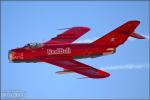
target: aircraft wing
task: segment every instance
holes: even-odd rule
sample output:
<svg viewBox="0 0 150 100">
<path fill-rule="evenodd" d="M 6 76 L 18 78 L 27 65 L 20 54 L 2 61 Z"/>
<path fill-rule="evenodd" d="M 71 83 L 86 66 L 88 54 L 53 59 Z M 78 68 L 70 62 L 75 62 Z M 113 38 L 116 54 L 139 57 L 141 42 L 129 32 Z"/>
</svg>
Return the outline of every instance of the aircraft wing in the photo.
<svg viewBox="0 0 150 100">
<path fill-rule="evenodd" d="M 87 32 L 90 30 L 88 27 L 73 27 L 69 29 L 61 34 L 58 35 L 50 40 L 44 43 L 49 44 L 54 44 L 67 43 L 71 43 Z"/>
<path fill-rule="evenodd" d="M 60 58 L 62 59 L 52 59 L 54 60 L 47 58 L 40 58 L 41 61 L 46 62 L 50 64 L 52 64 L 63 68 L 67 70 L 81 74 L 90 78 L 104 78 L 109 76 L 110 74 L 101 70 L 97 69 L 85 64 L 81 63 L 70 58 L 64 59 Z"/>
</svg>

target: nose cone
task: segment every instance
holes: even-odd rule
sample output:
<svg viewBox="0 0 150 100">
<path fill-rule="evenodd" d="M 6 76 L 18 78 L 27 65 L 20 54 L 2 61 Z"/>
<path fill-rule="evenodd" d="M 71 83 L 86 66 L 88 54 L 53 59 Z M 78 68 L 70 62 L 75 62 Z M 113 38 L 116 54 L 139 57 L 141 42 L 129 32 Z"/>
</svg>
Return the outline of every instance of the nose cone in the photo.
<svg viewBox="0 0 150 100">
<path fill-rule="evenodd" d="M 9 50 L 8 55 L 8 59 L 11 63 L 13 60 L 13 52 L 10 50 Z"/>
<path fill-rule="evenodd" d="M 12 62 L 16 60 L 16 52 L 15 52 L 12 50 L 11 49 L 8 53 L 8 58 L 10 62 Z"/>
<path fill-rule="evenodd" d="M 10 50 L 8 53 L 8 59 L 11 63 L 12 62 L 19 60 L 22 60 L 23 58 L 23 53 L 17 52 L 13 50 Z"/>
</svg>

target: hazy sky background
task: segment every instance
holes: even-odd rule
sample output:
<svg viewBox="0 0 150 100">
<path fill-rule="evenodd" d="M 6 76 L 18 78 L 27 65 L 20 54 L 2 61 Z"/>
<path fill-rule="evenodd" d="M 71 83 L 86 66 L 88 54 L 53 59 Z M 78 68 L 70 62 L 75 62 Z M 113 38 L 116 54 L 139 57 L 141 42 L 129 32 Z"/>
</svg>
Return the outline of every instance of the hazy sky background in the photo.
<svg viewBox="0 0 150 100">
<path fill-rule="evenodd" d="M 1 57 L 2 55 L 1 64 L 1 85 L 2 90 L 20 90 L 25 91 L 25 98 L 34 99 L 40 98 L 51 99 L 111 99 L 149 99 L 149 10 L 148 12 L 149 6 L 148 1 L 120 1 L 86 1 L 82 2 L 80 1 L 76 2 L 72 1 L 71 2 L 65 1 L 49 2 L 43 1 L 35 2 L 31 1 L 27 2 L 28 1 L 15 2 L 3 1 L 1 7 Z M 142 23 L 137 27 L 136 32 L 148 38 L 144 40 L 132 39 L 131 37 L 126 43 L 118 48 L 116 53 L 112 55 L 91 59 L 90 58 L 86 59 L 78 60 L 79 61 L 94 67 L 97 68 L 102 68 L 111 74 L 111 76 L 107 78 L 103 79 L 76 79 L 84 76 L 77 74 L 60 75 L 56 75 L 55 72 L 62 70 L 56 66 L 45 63 L 9 63 L 8 58 L 8 50 L 18 47 L 21 47 L 28 43 L 35 42 L 43 42 L 48 40 L 63 32 L 65 30 L 55 30 L 57 29 L 75 26 L 87 26 L 91 28 L 91 31 L 86 34 L 76 41 L 84 42 L 87 41 L 87 42 L 95 40 L 106 34 L 129 20 L 138 20 Z"/>
</svg>

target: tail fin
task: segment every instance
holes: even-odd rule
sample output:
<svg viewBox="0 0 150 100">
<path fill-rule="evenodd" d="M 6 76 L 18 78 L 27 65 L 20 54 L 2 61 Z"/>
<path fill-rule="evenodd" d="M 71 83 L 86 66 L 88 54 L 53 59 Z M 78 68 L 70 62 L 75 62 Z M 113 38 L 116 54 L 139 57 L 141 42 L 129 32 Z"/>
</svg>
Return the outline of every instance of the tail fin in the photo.
<svg viewBox="0 0 150 100">
<path fill-rule="evenodd" d="M 144 37 L 135 33 L 134 32 L 134 31 L 136 28 L 140 23 L 140 21 L 132 20 L 133 21 L 129 21 L 117 28 L 104 36 L 97 40 L 92 43 L 93 44 L 103 45 L 107 45 L 111 46 L 116 47 L 122 44 L 127 40 L 129 36 L 140 39 L 145 39 Z"/>
</svg>

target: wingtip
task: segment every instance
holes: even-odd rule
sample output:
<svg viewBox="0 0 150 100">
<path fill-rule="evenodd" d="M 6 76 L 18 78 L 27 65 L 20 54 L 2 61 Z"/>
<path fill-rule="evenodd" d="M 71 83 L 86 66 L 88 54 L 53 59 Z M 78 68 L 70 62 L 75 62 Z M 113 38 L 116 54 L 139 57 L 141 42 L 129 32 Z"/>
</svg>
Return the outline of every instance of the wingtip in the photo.
<svg viewBox="0 0 150 100">
<path fill-rule="evenodd" d="M 127 22 L 131 22 L 140 23 L 140 21 L 138 20 L 131 20 Z"/>
<path fill-rule="evenodd" d="M 110 76 L 111 75 L 107 72 L 103 72 L 105 71 L 98 70 L 98 75 L 99 73 L 100 78 L 105 78 Z"/>
<path fill-rule="evenodd" d="M 127 24 L 131 24 L 137 26 L 141 23 L 140 22 L 139 20 L 131 20 L 127 22 Z"/>
<path fill-rule="evenodd" d="M 86 26 L 76 26 L 71 28 L 80 28 L 84 29 L 88 31 L 90 30 L 90 28 Z"/>
</svg>

